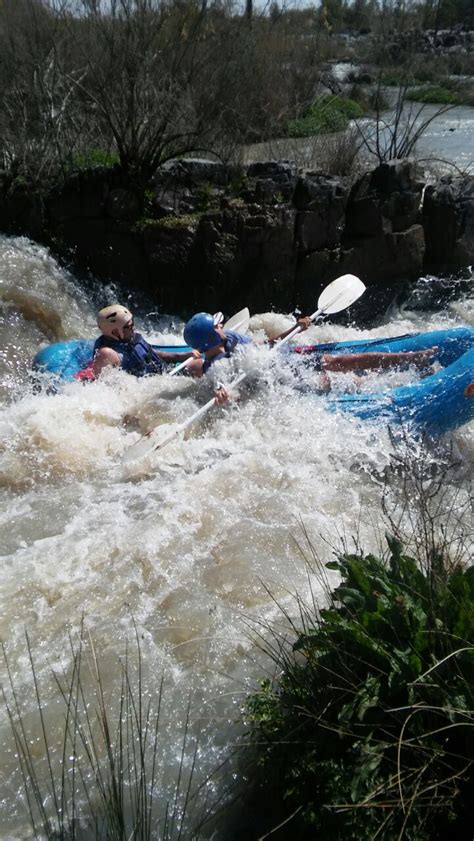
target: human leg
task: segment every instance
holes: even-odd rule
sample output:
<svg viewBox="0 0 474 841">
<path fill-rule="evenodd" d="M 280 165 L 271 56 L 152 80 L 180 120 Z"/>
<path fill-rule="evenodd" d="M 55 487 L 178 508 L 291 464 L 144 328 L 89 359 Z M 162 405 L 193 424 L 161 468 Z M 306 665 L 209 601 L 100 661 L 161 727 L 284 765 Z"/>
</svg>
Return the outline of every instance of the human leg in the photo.
<svg viewBox="0 0 474 841">
<path fill-rule="evenodd" d="M 343 372 L 364 370 L 383 369 L 413 365 L 423 369 L 432 364 L 437 347 L 420 351 L 400 352 L 393 353 L 371 352 L 356 354 L 326 354 L 322 357 L 321 366 L 323 371 Z"/>
</svg>

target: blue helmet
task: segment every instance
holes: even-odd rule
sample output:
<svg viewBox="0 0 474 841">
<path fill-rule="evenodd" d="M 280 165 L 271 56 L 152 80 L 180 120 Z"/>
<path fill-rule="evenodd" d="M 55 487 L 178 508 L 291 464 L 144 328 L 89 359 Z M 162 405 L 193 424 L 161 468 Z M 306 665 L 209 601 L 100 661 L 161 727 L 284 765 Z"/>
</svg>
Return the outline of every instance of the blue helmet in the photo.
<svg viewBox="0 0 474 841">
<path fill-rule="evenodd" d="M 201 312 L 194 315 L 186 324 L 184 330 L 184 341 L 193 348 L 203 352 L 211 349 L 222 343 L 222 339 L 216 331 L 214 317 L 208 313 Z"/>
</svg>

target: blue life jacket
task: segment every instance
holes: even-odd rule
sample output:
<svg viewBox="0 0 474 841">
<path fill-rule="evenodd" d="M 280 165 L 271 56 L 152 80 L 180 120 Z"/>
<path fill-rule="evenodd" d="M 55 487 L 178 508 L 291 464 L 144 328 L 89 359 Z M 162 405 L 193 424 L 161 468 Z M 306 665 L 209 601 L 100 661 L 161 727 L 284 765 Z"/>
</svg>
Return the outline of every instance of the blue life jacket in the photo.
<svg viewBox="0 0 474 841">
<path fill-rule="evenodd" d="M 121 359 L 121 368 L 131 374 L 138 377 L 150 374 L 159 374 L 163 373 L 164 366 L 162 361 L 149 343 L 138 333 L 134 333 L 131 341 L 125 341 L 102 335 L 96 341 L 94 345 L 93 354 L 101 348 L 108 347 L 116 351 L 119 355 Z"/>
<path fill-rule="evenodd" d="M 206 358 L 203 363 L 203 374 L 207 372 L 212 364 L 221 359 L 228 358 L 233 354 L 237 346 L 240 345 L 250 344 L 252 340 L 248 337 L 231 330 L 229 330 L 224 332 L 226 337 L 224 344 L 225 350 L 208 359 Z"/>
</svg>

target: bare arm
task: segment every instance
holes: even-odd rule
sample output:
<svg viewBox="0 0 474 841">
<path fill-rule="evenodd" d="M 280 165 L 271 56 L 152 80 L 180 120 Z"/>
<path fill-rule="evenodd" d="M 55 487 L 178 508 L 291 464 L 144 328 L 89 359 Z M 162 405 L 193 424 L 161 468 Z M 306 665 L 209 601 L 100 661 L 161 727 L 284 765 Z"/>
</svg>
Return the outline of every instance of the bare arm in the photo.
<svg viewBox="0 0 474 841">
<path fill-rule="evenodd" d="M 272 338 L 268 340 L 268 344 L 272 345 L 278 341 L 284 338 L 288 335 L 295 329 L 295 324 L 288 328 L 288 329 L 277 336 Z M 304 331 L 310 327 L 312 322 L 309 316 L 303 317 L 297 320 L 297 324 L 300 328 L 300 332 Z"/>
<path fill-rule="evenodd" d="M 199 360 L 201 355 L 199 351 L 195 350 L 182 352 L 160 351 L 156 350 L 154 351 L 161 360 L 167 362 L 182 362 L 188 359 L 194 358 Z"/>
</svg>

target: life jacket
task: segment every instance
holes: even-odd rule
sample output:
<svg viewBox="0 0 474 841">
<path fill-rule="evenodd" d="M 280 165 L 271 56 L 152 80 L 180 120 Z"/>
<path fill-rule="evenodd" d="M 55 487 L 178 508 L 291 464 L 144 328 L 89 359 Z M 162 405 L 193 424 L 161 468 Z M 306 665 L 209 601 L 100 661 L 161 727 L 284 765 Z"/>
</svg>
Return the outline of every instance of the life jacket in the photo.
<svg viewBox="0 0 474 841">
<path fill-rule="evenodd" d="M 231 357 L 238 345 L 251 343 L 251 338 L 230 330 L 225 332 L 226 338 L 224 344 L 224 350 L 209 359 L 206 358 L 203 363 L 202 370 L 204 375 L 208 371 L 212 364 L 222 359 Z"/>
<path fill-rule="evenodd" d="M 100 336 L 95 343 L 93 353 L 103 347 L 109 347 L 117 352 L 121 359 L 121 368 L 135 376 L 140 377 L 149 374 L 161 374 L 163 371 L 163 362 L 149 343 L 145 340 L 141 334 L 135 333 L 130 341 L 124 341 L 105 336 Z"/>
</svg>

